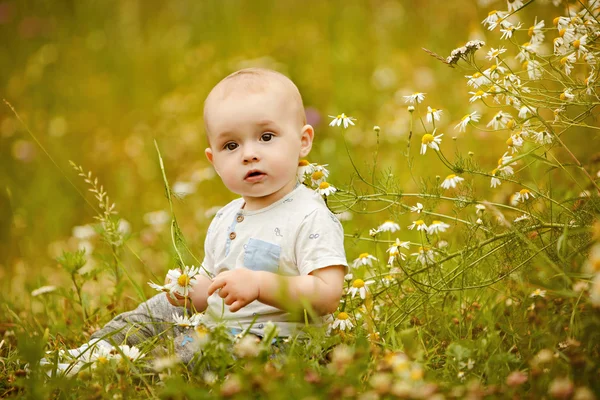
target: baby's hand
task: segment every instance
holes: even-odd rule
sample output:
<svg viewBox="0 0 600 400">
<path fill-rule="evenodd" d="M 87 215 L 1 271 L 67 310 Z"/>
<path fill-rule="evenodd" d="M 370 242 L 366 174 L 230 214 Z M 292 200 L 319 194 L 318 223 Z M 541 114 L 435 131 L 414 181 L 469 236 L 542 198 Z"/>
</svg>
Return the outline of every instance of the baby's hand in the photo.
<svg viewBox="0 0 600 400">
<path fill-rule="evenodd" d="M 188 294 L 187 300 L 186 302 L 186 297 L 185 297 L 176 292 L 171 293 L 169 292 L 165 292 L 165 294 L 170 304 L 177 307 L 182 307 L 186 305 L 187 303 L 188 307 L 191 303 L 191 300 Z M 172 282 L 171 278 L 167 275 L 165 278 L 164 284 L 166 285 Z"/>
<path fill-rule="evenodd" d="M 209 296 L 219 289 L 219 296 L 225 300 L 225 304 L 228 305 L 231 312 L 235 312 L 247 305 L 258 298 L 260 293 L 258 276 L 257 272 L 243 268 L 227 271 L 221 273 L 216 276 L 208 289 Z"/>
</svg>

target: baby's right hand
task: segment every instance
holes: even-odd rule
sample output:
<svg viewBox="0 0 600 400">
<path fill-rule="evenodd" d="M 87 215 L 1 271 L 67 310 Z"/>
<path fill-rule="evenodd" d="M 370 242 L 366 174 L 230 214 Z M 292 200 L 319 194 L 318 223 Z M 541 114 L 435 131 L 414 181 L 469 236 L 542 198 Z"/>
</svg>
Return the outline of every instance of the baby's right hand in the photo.
<svg viewBox="0 0 600 400">
<path fill-rule="evenodd" d="M 187 302 L 185 297 L 177 293 L 173 293 L 165 292 L 167 299 L 171 305 L 178 307 L 184 307 L 187 303 L 188 307 L 191 303 L 191 300 L 189 296 L 187 298 Z M 171 280 L 168 276 L 166 277 L 165 278 L 165 285 L 171 282 Z"/>
</svg>

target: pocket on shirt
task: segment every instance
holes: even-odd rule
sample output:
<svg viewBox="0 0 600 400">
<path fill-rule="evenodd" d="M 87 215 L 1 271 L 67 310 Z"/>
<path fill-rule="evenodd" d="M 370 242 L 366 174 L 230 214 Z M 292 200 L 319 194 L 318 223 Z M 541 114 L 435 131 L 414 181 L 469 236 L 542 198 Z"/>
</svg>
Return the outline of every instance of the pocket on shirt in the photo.
<svg viewBox="0 0 600 400">
<path fill-rule="evenodd" d="M 250 238 L 246 246 L 244 254 L 244 264 L 246 268 L 256 271 L 265 271 L 277 273 L 279 268 L 279 263 L 281 252 L 281 247 L 278 245 L 257 239 Z"/>
</svg>

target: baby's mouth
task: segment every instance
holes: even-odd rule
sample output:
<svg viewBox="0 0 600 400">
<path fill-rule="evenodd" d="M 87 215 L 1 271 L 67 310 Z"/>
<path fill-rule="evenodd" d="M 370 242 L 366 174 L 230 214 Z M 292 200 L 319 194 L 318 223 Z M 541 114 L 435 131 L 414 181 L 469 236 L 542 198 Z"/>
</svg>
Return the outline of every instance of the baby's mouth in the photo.
<svg viewBox="0 0 600 400">
<path fill-rule="evenodd" d="M 266 174 L 261 171 L 257 170 L 250 170 L 246 175 L 244 179 L 247 180 L 254 180 L 259 178 L 265 175 Z"/>
</svg>

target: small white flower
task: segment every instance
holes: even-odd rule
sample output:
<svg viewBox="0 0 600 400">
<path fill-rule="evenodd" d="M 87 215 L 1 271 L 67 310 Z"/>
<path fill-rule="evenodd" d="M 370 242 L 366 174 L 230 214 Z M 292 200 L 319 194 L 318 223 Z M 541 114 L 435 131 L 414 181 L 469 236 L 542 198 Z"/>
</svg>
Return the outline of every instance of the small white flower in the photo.
<svg viewBox="0 0 600 400">
<path fill-rule="evenodd" d="M 428 227 L 428 233 L 431 235 L 442 232 L 445 232 L 450 226 L 450 225 L 441 221 L 435 220 Z"/>
<path fill-rule="evenodd" d="M 413 104 L 417 104 L 422 102 L 423 101 L 425 97 L 425 93 L 417 92 L 411 95 L 405 96 L 403 96 L 405 100 L 405 103 Z"/>
<path fill-rule="evenodd" d="M 561 58 L 560 60 L 560 64 L 563 65 L 565 72 L 566 75 L 570 75 L 571 72 L 574 67 L 573 64 L 577 61 L 575 53 L 573 53 L 569 55 Z"/>
<path fill-rule="evenodd" d="M 234 344 L 233 351 L 235 355 L 241 358 L 252 358 L 256 357 L 260 354 L 261 348 L 260 343 L 260 339 L 256 336 L 252 334 L 247 334 L 240 339 Z"/>
<path fill-rule="evenodd" d="M 496 59 L 496 62 L 498 62 L 498 60 L 499 56 L 505 52 L 506 52 L 506 48 L 502 47 L 501 47 L 497 49 L 491 48 L 490 52 L 489 50 L 486 57 L 486 58 L 491 61 L 491 60 Z"/>
<path fill-rule="evenodd" d="M 488 96 L 489 95 L 488 93 L 483 91 L 484 90 L 479 90 L 476 92 L 469 92 L 472 96 L 469 100 L 471 103 L 476 101 L 476 100 L 484 98 Z"/>
<path fill-rule="evenodd" d="M 512 0 L 507 2 L 508 8 L 508 12 L 511 12 L 516 11 L 522 7 L 524 6 L 523 0 Z"/>
<path fill-rule="evenodd" d="M 481 225 L 483 224 L 483 220 L 480 218 L 479 218 L 476 220 L 476 224 Z"/>
<path fill-rule="evenodd" d="M 514 219 L 514 223 L 517 223 L 524 220 L 529 220 L 530 218 L 530 216 L 526 214 L 524 214 Z"/>
<path fill-rule="evenodd" d="M 162 286 L 151 282 L 147 282 L 150 286 L 159 291 L 169 292 L 171 295 L 178 294 L 184 297 L 188 297 L 189 293 L 193 291 L 193 287 L 196 283 L 196 279 L 195 276 L 198 275 L 200 268 L 197 267 L 193 266 L 185 266 L 183 271 L 177 269 L 169 270 L 167 274 L 167 283 Z"/>
<path fill-rule="evenodd" d="M 512 38 L 514 32 L 522 27 L 522 24 L 520 23 L 516 26 L 506 20 L 505 20 L 500 23 L 501 28 L 500 30 L 501 34 L 502 32 L 501 39 L 508 39 Z"/>
<path fill-rule="evenodd" d="M 445 179 L 440 186 L 445 189 L 454 188 L 456 187 L 458 183 L 459 183 L 465 180 L 461 177 L 454 174 L 449 174 Z"/>
<path fill-rule="evenodd" d="M 371 237 L 375 237 L 379 232 L 379 230 L 374 228 L 373 228 L 369 230 L 369 234 Z"/>
<path fill-rule="evenodd" d="M 341 331 L 351 330 L 354 326 L 351 321 L 348 314 L 347 313 L 342 311 L 338 314 L 336 318 L 333 322 L 331 326 L 332 329 L 338 329 Z"/>
<path fill-rule="evenodd" d="M 543 30 L 541 29 L 543 29 L 545 25 L 545 21 L 543 20 L 539 22 L 537 22 L 537 16 L 536 18 L 533 26 L 529 28 L 528 32 L 531 37 L 531 42 L 535 43 L 539 43 L 543 41 L 545 36 Z"/>
<path fill-rule="evenodd" d="M 572 88 L 569 88 L 560 94 L 560 100 L 567 101 L 572 101 L 575 97 L 575 96 L 572 92 Z"/>
<path fill-rule="evenodd" d="M 141 353 L 141 352 L 138 348 L 134 346 L 125 345 L 121 345 L 117 348 L 119 348 L 123 354 L 123 356 L 133 362 L 134 362 L 144 357 L 145 355 Z M 120 357 L 120 354 L 116 355 Z"/>
<path fill-rule="evenodd" d="M 529 60 L 524 62 L 524 66 L 526 69 L 530 80 L 536 80 L 541 79 L 543 74 L 543 70 L 540 63 L 538 61 L 534 60 Z"/>
<path fill-rule="evenodd" d="M 204 314 L 200 313 L 197 313 L 189 317 L 184 315 L 180 316 L 176 314 L 172 314 L 174 325 L 184 328 L 194 328 L 198 326 L 202 320 Z"/>
<path fill-rule="evenodd" d="M 350 289 L 349 288 L 349 292 L 351 295 L 353 299 L 357 293 L 359 295 L 361 299 L 365 299 L 367 294 L 368 290 L 367 286 L 375 282 L 376 281 L 372 280 L 365 281 L 361 279 L 358 279 L 354 280 Z"/>
<path fill-rule="evenodd" d="M 492 177 L 491 178 L 491 188 L 496 188 L 496 187 L 501 185 L 501 181 L 497 176 L 499 171 L 497 170 L 499 169 L 494 169 L 491 173 Z"/>
<path fill-rule="evenodd" d="M 321 182 L 316 190 L 318 193 L 324 196 L 328 196 L 336 192 L 337 190 L 335 187 L 331 185 L 327 182 Z"/>
<path fill-rule="evenodd" d="M 473 75 L 465 76 L 465 77 L 470 79 L 466 82 L 468 86 L 473 86 L 474 88 L 478 88 L 482 85 L 487 84 L 491 81 L 490 80 L 489 78 L 483 74 L 479 72 L 475 72 Z"/>
<path fill-rule="evenodd" d="M 396 223 L 392 221 L 388 220 L 389 221 L 386 221 L 376 229 L 380 232 L 389 232 L 393 233 L 399 230 L 400 230 L 400 226 Z"/>
<path fill-rule="evenodd" d="M 512 116 L 508 113 L 501 111 L 499 111 L 486 126 L 487 127 L 491 127 L 496 130 L 506 128 L 507 125 L 510 120 L 512 120 Z"/>
<path fill-rule="evenodd" d="M 511 135 L 508 140 L 507 138 L 506 144 L 510 147 L 509 148 L 513 154 L 514 153 L 518 152 L 521 147 L 522 147 L 524 143 L 523 139 L 519 133 L 518 133 Z"/>
<path fill-rule="evenodd" d="M 417 253 L 412 253 L 411 255 L 415 256 L 418 262 L 419 262 L 423 265 L 425 265 L 429 263 L 433 263 L 435 262 L 434 257 L 434 251 L 426 247 L 419 247 L 419 249 Z"/>
<path fill-rule="evenodd" d="M 454 130 L 455 129 L 459 128 L 460 133 L 461 132 L 465 132 L 466 130 L 466 126 L 472 121 L 477 122 L 480 120 L 481 116 L 475 111 L 462 117 L 461 122 L 455 126 Z"/>
<path fill-rule="evenodd" d="M 522 105 L 519 110 L 518 117 L 523 119 L 527 118 L 528 115 L 532 115 L 533 112 L 536 112 L 536 108 L 530 106 Z"/>
<path fill-rule="evenodd" d="M 423 135 L 422 139 L 422 143 L 421 147 L 420 154 L 424 155 L 425 154 L 428 147 L 433 149 L 439 151 L 439 145 L 442 141 L 441 138 L 444 134 L 436 135 L 435 136 L 436 129 L 435 131 L 434 129 L 433 134 L 427 134 Z"/>
<path fill-rule="evenodd" d="M 498 26 L 498 24 L 508 16 L 508 13 L 504 11 L 499 11 L 495 10 L 490 12 L 489 11 L 488 15 L 482 22 L 483 26 L 488 25 L 488 30 L 492 31 L 493 30 Z"/>
<path fill-rule="evenodd" d="M 417 220 L 412 222 L 412 224 L 408 226 L 408 229 L 413 230 L 416 226 L 417 230 L 418 231 L 427 231 L 428 227 L 423 220 Z"/>
<path fill-rule="evenodd" d="M 325 168 L 328 165 L 315 165 L 313 171 L 310 176 L 311 180 L 313 186 L 317 186 L 321 183 L 327 180 L 327 179 L 329 175 L 329 171 Z"/>
<path fill-rule="evenodd" d="M 423 211 L 423 206 L 422 204 L 417 202 L 416 206 L 411 206 L 410 209 L 411 212 L 421 213 L 422 209 Z"/>
<path fill-rule="evenodd" d="M 361 253 L 358 257 L 358 258 L 353 261 L 353 268 L 357 268 L 361 266 L 367 266 L 371 267 L 373 261 L 378 261 L 378 259 L 368 253 Z"/>
<path fill-rule="evenodd" d="M 544 298 L 546 294 L 546 290 L 542 290 L 538 288 L 539 289 L 534 290 L 530 295 L 531 298 L 540 297 Z"/>
<path fill-rule="evenodd" d="M 543 131 L 537 131 L 533 132 L 535 142 L 539 144 L 550 144 L 553 142 L 552 135 L 547 131 L 545 130 L 541 130 Z"/>
<path fill-rule="evenodd" d="M 476 214 L 483 214 L 485 212 L 486 208 L 486 206 L 482 204 L 476 204 L 475 206 L 476 210 Z"/>
<path fill-rule="evenodd" d="M 152 368 L 157 372 L 161 372 L 167 369 L 169 369 L 173 368 L 178 365 L 181 361 L 178 356 L 169 356 L 165 357 L 155 358 L 152 364 Z"/>
<path fill-rule="evenodd" d="M 429 106 L 427 107 L 427 111 L 426 118 L 427 122 L 432 123 L 434 120 L 439 121 L 442 113 L 442 110 L 440 110 L 436 109 Z"/>
<path fill-rule="evenodd" d="M 399 257 L 403 260 L 407 259 L 406 258 L 406 255 L 399 250 L 400 248 L 409 249 L 410 245 L 410 242 L 406 241 L 400 241 L 400 240 L 396 238 L 395 242 L 391 247 L 387 249 L 388 254 L 389 252 L 388 265 L 392 265 L 398 256 Z"/>
<path fill-rule="evenodd" d="M 343 113 L 336 116 L 333 116 L 329 115 L 329 117 L 334 119 L 330 122 L 329 126 L 339 126 L 343 124 L 343 128 L 348 128 L 349 125 L 355 125 L 353 121 L 357 119 L 350 117 L 347 116 Z"/>
<path fill-rule="evenodd" d="M 349 273 L 345 275 L 344 278 L 345 281 L 352 281 L 353 277 L 353 274 L 351 273 Z"/>
<path fill-rule="evenodd" d="M 55 286 L 50 285 L 48 286 L 43 286 L 39 288 L 32 291 L 31 294 L 32 297 L 35 297 L 43 294 L 52 292 L 56 290 L 58 288 Z"/>
<path fill-rule="evenodd" d="M 312 174 L 315 170 L 318 164 L 314 163 L 310 163 L 307 159 L 303 159 L 299 161 L 298 166 L 297 175 L 300 180 L 303 181 L 305 176 L 308 175 L 312 175 Z"/>
<path fill-rule="evenodd" d="M 535 197 L 532 192 L 527 189 L 522 189 L 518 192 L 517 192 L 513 195 L 514 197 L 514 203 L 523 202 L 523 203 L 531 198 L 535 198 Z"/>
</svg>

